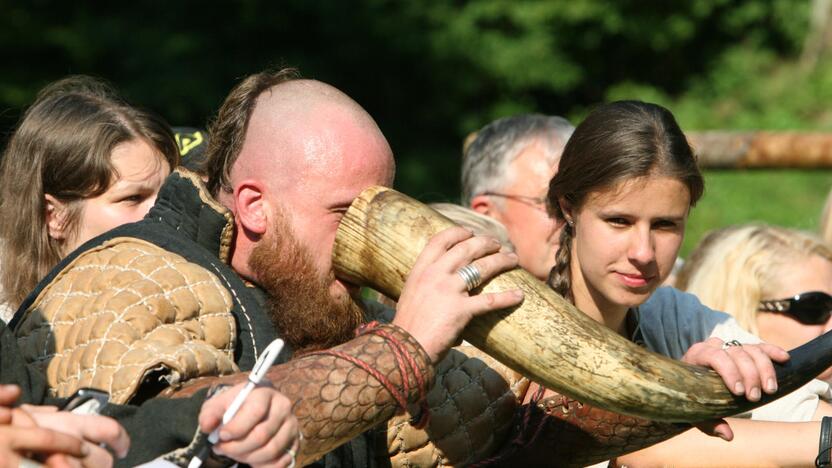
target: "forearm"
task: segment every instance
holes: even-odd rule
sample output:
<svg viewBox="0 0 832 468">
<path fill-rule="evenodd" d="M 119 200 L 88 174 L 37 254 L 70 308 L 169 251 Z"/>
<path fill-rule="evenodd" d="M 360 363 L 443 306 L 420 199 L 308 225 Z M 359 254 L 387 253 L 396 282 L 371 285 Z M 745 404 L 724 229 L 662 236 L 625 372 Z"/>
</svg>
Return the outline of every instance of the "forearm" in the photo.
<svg viewBox="0 0 832 468">
<path fill-rule="evenodd" d="M 820 422 L 791 423 L 737 419 L 728 419 L 734 434 L 734 440 L 728 442 L 716 437 L 710 437 L 697 430 L 689 430 L 671 439 L 648 448 L 620 457 L 616 460 L 618 465 L 632 467 L 666 466 L 670 464 L 677 467 L 707 467 L 730 466 L 734 467 L 797 466 L 814 466 L 814 460 L 817 455 L 820 426 Z"/>
<path fill-rule="evenodd" d="M 301 425 L 304 441 L 297 463 L 302 464 L 315 460 L 336 447 L 391 417 L 395 412 L 402 409 L 400 403 L 413 404 L 423 400 L 434 379 L 434 370 L 429 357 L 418 343 L 405 331 L 392 325 L 382 325 L 377 328 L 383 336 L 367 333 L 329 351 L 339 354 L 317 354 L 290 361 L 284 370 L 280 367 L 273 368 L 270 377 L 278 389 L 294 401 L 293 412 Z M 403 400 L 398 401 L 382 381 L 392 386 Z M 396 348 L 401 347 L 400 359 L 396 358 Z"/>
<path fill-rule="evenodd" d="M 271 368 L 267 376 L 276 389 L 293 401 L 293 414 L 297 417 L 304 439 L 297 459 L 298 465 L 310 463 L 347 441 L 391 417 L 401 406 L 399 396 L 407 405 L 419 402 L 433 384 L 434 372 L 430 359 L 418 343 L 406 331 L 391 325 L 383 325 L 376 328 L 381 334 L 365 333 L 342 345 L 320 353 L 309 354 Z M 247 378 L 243 373 L 234 376 L 212 380 L 210 384 L 239 382 Z M 179 395 L 190 393 L 194 388 L 180 390 Z M 402 352 L 395 352 L 398 347 Z"/>
</svg>

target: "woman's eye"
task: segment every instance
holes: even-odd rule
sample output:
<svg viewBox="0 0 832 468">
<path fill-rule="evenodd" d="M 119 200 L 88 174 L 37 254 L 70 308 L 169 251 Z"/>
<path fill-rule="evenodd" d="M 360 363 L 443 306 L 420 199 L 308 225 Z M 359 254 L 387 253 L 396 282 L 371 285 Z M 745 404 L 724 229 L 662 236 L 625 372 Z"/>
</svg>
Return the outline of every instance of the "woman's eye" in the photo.
<svg viewBox="0 0 832 468">
<path fill-rule="evenodd" d="M 144 198 L 143 196 L 136 194 L 137 195 L 133 195 L 125 197 L 120 200 L 120 202 L 127 203 L 137 203 L 141 202 Z"/>
<path fill-rule="evenodd" d="M 659 229 L 674 229 L 678 226 L 675 222 L 667 220 L 661 220 L 663 221 L 658 221 L 653 224 L 654 228 Z"/>
<path fill-rule="evenodd" d="M 629 223 L 627 219 L 618 217 L 610 217 L 612 218 L 607 218 L 607 223 L 617 226 L 625 226 L 629 225 Z"/>
</svg>

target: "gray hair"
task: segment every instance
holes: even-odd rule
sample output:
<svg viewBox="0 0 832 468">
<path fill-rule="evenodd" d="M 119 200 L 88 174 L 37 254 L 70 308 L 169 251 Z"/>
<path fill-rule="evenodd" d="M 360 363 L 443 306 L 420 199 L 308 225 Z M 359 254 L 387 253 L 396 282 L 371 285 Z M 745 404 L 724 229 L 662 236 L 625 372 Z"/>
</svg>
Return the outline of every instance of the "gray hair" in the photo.
<svg viewBox="0 0 832 468">
<path fill-rule="evenodd" d="M 431 203 L 429 206 L 452 221 L 461 226 L 470 229 L 476 236 L 483 236 L 492 237 L 498 240 L 504 252 L 514 252 L 515 249 L 509 238 L 508 232 L 504 226 L 498 221 L 492 218 L 479 213 L 469 208 L 454 204 L 448 203 Z"/>
<path fill-rule="evenodd" d="M 490 123 L 477 132 L 475 137 L 464 149 L 462 168 L 462 204 L 468 207 L 474 196 L 491 191 L 500 191 L 510 182 L 509 163 L 532 142 L 543 141 L 547 159 L 554 165 L 575 128 L 566 118 L 536 114 L 523 114 L 499 119 Z"/>
</svg>

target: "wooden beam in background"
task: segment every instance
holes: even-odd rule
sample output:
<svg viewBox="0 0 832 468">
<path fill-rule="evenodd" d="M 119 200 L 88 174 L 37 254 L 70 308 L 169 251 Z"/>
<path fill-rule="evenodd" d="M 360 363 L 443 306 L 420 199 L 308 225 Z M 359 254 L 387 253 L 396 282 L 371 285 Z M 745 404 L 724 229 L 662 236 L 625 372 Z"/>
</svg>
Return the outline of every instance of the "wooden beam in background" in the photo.
<svg viewBox="0 0 832 468">
<path fill-rule="evenodd" d="M 700 168 L 832 168 L 832 133 L 817 133 L 790 131 L 707 131 L 703 132 L 685 132 L 699 159 Z"/>
</svg>

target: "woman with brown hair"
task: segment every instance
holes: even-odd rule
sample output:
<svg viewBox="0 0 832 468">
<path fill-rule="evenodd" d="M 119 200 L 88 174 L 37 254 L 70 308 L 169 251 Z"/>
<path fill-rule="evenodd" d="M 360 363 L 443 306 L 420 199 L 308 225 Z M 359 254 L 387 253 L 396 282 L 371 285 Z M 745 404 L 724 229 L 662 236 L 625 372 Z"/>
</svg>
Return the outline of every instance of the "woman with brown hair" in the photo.
<svg viewBox="0 0 832 468">
<path fill-rule="evenodd" d="M 160 118 L 126 104 L 107 83 L 90 77 L 74 76 L 53 83 L 44 88 L 24 114 L 5 151 L 0 166 L 0 211 L 3 221 L 0 227 L 2 246 L 0 281 L 3 290 L 2 300 L 13 312 L 41 278 L 66 255 L 84 242 L 119 225 L 140 220 L 149 210 L 164 179 L 178 163 L 179 153 L 171 130 Z"/>
<path fill-rule="evenodd" d="M 760 341 L 739 328 L 728 315 L 707 309 L 693 296 L 671 288 L 658 288 L 670 274 L 682 242 L 689 211 L 703 193 L 704 184 L 691 148 L 671 113 L 659 105 L 624 100 L 598 107 L 578 126 L 565 147 L 556 176 L 551 180 L 547 199 L 552 216 L 564 223 L 555 265 L 549 277 L 550 286 L 591 317 L 629 339 L 666 356 L 715 369 L 735 395 L 755 401 L 778 388 L 771 361 L 783 362 L 789 357 L 782 349 Z M 762 464 L 810 464 L 818 453 L 819 422 L 789 423 L 732 419 L 731 427 L 719 422 L 713 432 L 731 443 L 689 431 L 669 441 L 618 459 L 629 466 L 673 465 L 678 466 L 758 466 Z M 719 327 L 730 332 L 725 342 L 713 333 Z M 785 452 L 775 441 L 787 441 L 791 449 Z"/>
</svg>

